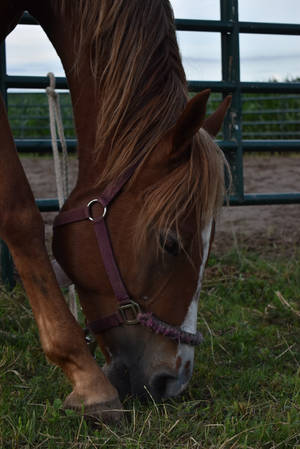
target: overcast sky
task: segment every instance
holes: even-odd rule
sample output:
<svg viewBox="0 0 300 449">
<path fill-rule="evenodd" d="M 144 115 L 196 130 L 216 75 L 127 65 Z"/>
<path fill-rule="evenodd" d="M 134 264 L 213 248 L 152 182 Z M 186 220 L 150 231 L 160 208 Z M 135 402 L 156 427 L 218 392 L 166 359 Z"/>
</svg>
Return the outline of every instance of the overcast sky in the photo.
<svg viewBox="0 0 300 449">
<path fill-rule="evenodd" d="M 275 78 L 280 81 L 288 78 L 300 77 L 300 36 L 253 35 L 241 34 L 240 39 L 241 67 L 241 80 L 246 81 L 265 81 Z M 34 26 L 18 26 L 7 39 L 7 57 L 8 73 L 18 75 L 22 74 L 43 75 L 52 70 L 58 77 L 64 74 L 59 60 L 40 27 Z M 221 60 L 220 33 L 178 32 L 178 39 L 188 80 L 221 80 Z M 300 23 L 300 0 L 239 0 L 239 16 L 242 21 L 282 22 L 289 23 Z M 220 20 L 219 0 L 171 0 L 176 18 L 186 18 Z"/>
</svg>

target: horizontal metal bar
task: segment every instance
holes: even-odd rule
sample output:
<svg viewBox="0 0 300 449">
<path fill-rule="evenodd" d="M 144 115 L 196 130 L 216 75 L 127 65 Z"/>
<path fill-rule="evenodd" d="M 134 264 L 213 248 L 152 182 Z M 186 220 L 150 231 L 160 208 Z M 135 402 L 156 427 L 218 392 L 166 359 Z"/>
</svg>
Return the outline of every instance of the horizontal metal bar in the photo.
<svg viewBox="0 0 300 449">
<path fill-rule="evenodd" d="M 300 82 L 240 82 L 242 92 L 249 93 L 300 93 Z"/>
<path fill-rule="evenodd" d="M 272 194 L 248 194 L 244 195 L 243 200 L 236 197 L 230 197 L 230 206 L 247 206 L 254 205 L 252 206 L 267 205 L 293 204 L 300 204 L 300 192 L 298 193 Z"/>
<path fill-rule="evenodd" d="M 233 23 L 231 22 L 212 20 L 204 20 L 182 19 L 175 19 L 175 23 L 177 31 L 187 31 L 210 32 L 231 32 L 233 29 Z"/>
<path fill-rule="evenodd" d="M 300 152 L 300 140 L 243 140 L 242 143 L 243 151 L 246 152 Z"/>
<path fill-rule="evenodd" d="M 24 121 L 21 125 L 15 126 L 12 124 L 11 126 L 14 131 L 21 130 L 26 131 L 27 135 L 28 133 L 28 138 L 32 138 L 32 134 L 31 133 L 35 131 L 40 131 L 43 135 L 39 137 L 44 137 L 50 135 L 50 129 L 49 125 L 47 126 L 37 126 L 39 125 L 30 126 L 25 122 Z M 73 131 L 75 127 L 71 126 L 64 126 L 64 130 L 67 131 Z M 11 121 L 14 118 L 10 118 Z"/>
<path fill-rule="evenodd" d="M 278 23 L 274 23 L 252 22 L 239 22 L 239 29 L 240 33 L 257 34 L 270 34 L 293 35 L 300 35 L 300 24 Z"/>
<path fill-rule="evenodd" d="M 300 192 L 298 193 L 272 194 L 248 194 L 244 195 L 243 199 L 233 196 L 230 199 L 230 206 L 263 205 L 297 204 L 300 203 Z M 59 210 L 58 199 L 37 199 L 36 203 L 39 208 L 40 212 L 53 212 Z"/>
<path fill-rule="evenodd" d="M 292 93 L 300 93 L 300 82 L 283 83 L 271 82 L 241 82 L 240 85 L 243 92 L 254 93 L 285 93 L 283 92 Z M 49 80 L 47 77 L 35 76 L 6 76 L 5 81 L 6 88 L 29 88 L 33 89 L 38 88 L 46 88 L 49 84 Z M 219 81 L 190 81 L 188 83 L 190 91 L 195 92 L 208 88 L 216 92 L 233 92 L 238 86 L 234 83 L 225 82 Z M 63 77 L 56 77 L 56 83 L 57 89 L 68 89 L 67 80 Z"/>
<path fill-rule="evenodd" d="M 215 92 L 232 92 L 236 89 L 236 85 L 233 83 L 218 81 L 188 81 L 188 86 L 190 91 L 193 92 L 199 92 L 205 89 L 210 89 Z"/>
<path fill-rule="evenodd" d="M 242 33 L 274 34 L 296 35 L 300 35 L 300 24 L 278 23 L 248 22 L 241 21 L 239 24 L 239 31 Z M 219 32 L 232 32 L 234 24 L 230 21 L 212 20 L 177 19 L 175 19 L 175 23 L 177 31 L 196 31 Z M 38 21 L 26 12 L 21 19 L 20 24 L 31 25 L 38 25 Z"/>
<path fill-rule="evenodd" d="M 270 34 L 293 35 L 300 35 L 300 24 L 278 23 L 250 22 L 242 21 L 238 23 L 239 33 L 256 34 Z M 203 20 L 177 19 L 175 21 L 177 31 L 199 31 L 228 33 L 232 32 L 234 26 L 233 22 L 227 21 Z"/>
<path fill-rule="evenodd" d="M 266 96 L 257 96 L 257 94 L 247 95 L 242 98 L 243 103 L 246 103 L 254 100 L 257 101 L 272 101 L 277 100 L 275 101 L 284 100 L 291 100 L 289 99 L 295 100 L 298 102 L 300 99 L 300 97 L 295 97 L 295 95 L 291 94 L 276 94 L 272 95 L 272 93 Z"/>
<path fill-rule="evenodd" d="M 273 114 L 271 115 L 278 114 L 288 114 L 286 113 L 298 114 L 300 113 L 300 109 L 260 109 L 262 110 L 259 109 L 252 111 L 243 111 L 243 116 L 248 115 L 262 115 Z M 243 124 L 245 124 L 245 123 L 243 120 Z"/>
<path fill-rule="evenodd" d="M 15 139 L 16 146 L 18 151 L 22 153 L 36 153 L 34 152 L 43 153 L 52 152 L 51 139 Z M 76 139 L 66 139 L 68 151 L 72 152 L 76 151 L 77 143 Z"/>
<path fill-rule="evenodd" d="M 45 109 L 45 111 L 48 107 L 48 103 L 46 101 L 46 97 L 45 99 L 45 103 L 43 104 L 28 104 L 24 103 L 14 104 L 10 103 L 9 98 L 11 94 L 11 93 L 8 94 L 8 98 L 9 108 L 11 109 L 16 108 L 18 113 L 20 109 Z M 72 103 L 63 105 L 65 104 L 60 105 L 61 110 L 62 109 L 71 109 L 71 104 Z M 37 95 L 34 93 L 17 93 L 17 95 Z M 39 116 L 32 116 L 32 118 L 39 118 Z M 60 97 L 61 99 L 61 95 L 65 95 L 61 92 Z"/>
<path fill-rule="evenodd" d="M 11 113 L 9 116 L 10 120 L 24 121 L 25 120 L 27 121 L 30 120 L 40 121 L 39 120 L 45 121 L 45 120 L 49 121 L 49 114 L 48 116 L 30 115 L 16 115 Z M 70 115 L 68 116 L 64 115 L 63 117 L 64 121 L 71 121 L 73 117 Z M 71 109 L 71 106 L 68 107 Z M 46 110 L 46 105 L 45 108 Z"/>
<path fill-rule="evenodd" d="M 244 152 L 298 152 L 300 151 L 300 140 L 243 140 L 242 144 Z M 15 139 L 16 145 L 19 152 L 23 153 L 46 152 L 51 151 L 51 139 Z M 237 144 L 233 141 L 218 141 L 219 146 L 224 150 L 237 150 Z M 67 144 L 69 151 L 76 151 L 77 142 L 76 139 L 67 139 Z"/>
<path fill-rule="evenodd" d="M 242 92 L 247 93 L 300 93 L 300 82 L 283 83 L 271 82 L 240 82 L 240 85 Z M 218 81 L 188 81 L 189 90 L 192 92 L 198 92 L 204 89 L 208 88 L 215 92 L 234 92 L 237 88 L 237 84 L 233 83 Z"/>
<path fill-rule="evenodd" d="M 246 140 L 242 140 L 242 147 L 244 152 L 285 152 L 283 151 L 292 152 L 296 152 L 300 151 L 300 140 L 248 140 L 244 139 Z M 233 151 L 237 149 L 237 144 L 233 141 L 217 141 L 218 145 L 225 151 L 227 150 Z"/>
<path fill-rule="evenodd" d="M 283 141 L 290 141 L 286 138 L 294 135 L 293 140 L 298 138 L 295 136 L 300 136 L 300 131 L 289 131 L 277 129 L 270 131 L 256 131 L 256 132 L 248 130 L 243 130 L 243 136 L 245 140 L 249 140 L 251 135 L 251 137 L 268 136 L 269 140 L 274 136 L 279 136 L 272 140 L 276 140 L 279 138 Z M 33 127 L 29 127 L 25 124 L 22 126 L 12 126 L 13 132 L 15 133 L 22 131 L 22 139 L 25 139 L 25 141 L 31 141 L 33 142 L 42 138 L 41 136 L 36 139 L 32 139 L 32 132 L 37 130 L 42 131 L 49 129 L 49 127 L 41 127 L 37 126 Z M 24 144 L 18 144 L 20 152 L 30 152 L 35 151 L 37 145 L 34 143 L 32 146 L 31 142 Z M 74 133 L 74 127 L 66 126 L 63 128 L 67 131 L 71 131 L 69 138 L 73 137 Z M 47 144 L 43 143 L 42 152 L 46 147 L 46 151 L 51 149 L 47 142 Z M 21 137 L 19 135 L 15 140 L 21 141 Z M 259 125 L 259 122 L 254 122 Z M 249 123 L 247 126 L 250 127 Z M 26 135 L 23 134 L 26 133 Z M 257 139 L 254 140 L 257 141 Z"/>
<path fill-rule="evenodd" d="M 13 88 L 44 89 L 49 86 L 49 78 L 40 76 L 12 76 L 10 75 L 5 77 L 5 82 L 6 88 Z M 56 89 L 68 89 L 67 81 L 65 77 L 56 77 Z"/>
<path fill-rule="evenodd" d="M 27 135 L 28 133 L 28 138 L 32 138 L 32 134 L 30 133 L 38 131 L 42 133 L 43 134 L 39 137 L 45 137 L 49 135 L 50 135 L 49 123 L 48 126 L 37 126 L 39 125 L 30 126 L 25 122 L 21 123 L 23 124 L 17 126 L 16 124 L 14 127 L 13 123 L 11 126 L 14 131 L 21 130 L 26 131 Z M 64 130 L 69 132 L 70 130 L 73 131 L 75 127 L 71 126 L 64 126 Z M 14 118 L 10 118 L 11 121 Z"/>
<path fill-rule="evenodd" d="M 278 127 L 286 127 L 289 125 L 293 125 L 297 124 L 298 125 L 300 124 L 299 120 L 290 120 L 286 119 L 288 120 L 281 120 L 280 122 L 273 120 L 269 120 L 247 121 L 243 121 L 243 126 L 248 125 L 246 126 L 269 125 L 275 125 Z"/>
<path fill-rule="evenodd" d="M 262 132 L 256 132 L 244 131 L 243 134 L 243 138 L 248 140 L 253 139 L 257 139 L 258 137 L 262 137 L 265 139 L 270 139 L 274 138 L 275 135 L 277 140 L 279 138 L 282 140 L 288 141 L 288 138 L 292 137 L 293 139 L 297 139 L 300 134 L 300 132 L 296 131 L 280 131 L 266 132 L 268 131 Z"/>
<path fill-rule="evenodd" d="M 57 199 L 38 199 L 37 198 L 36 203 L 38 207 L 41 212 L 47 212 L 58 211 L 59 209 L 59 204 Z"/>
<path fill-rule="evenodd" d="M 247 111 L 243 111 L 243 116 L 248 115 L 254 115 L 252 116 L 258 115 L 293 114 L 300 114 L 300 109 L 256 109 L 258 110 Z M 11 111 L 10 119 L 21 120 L 49 120 L 49 116 L 37 115 L 15 115 L 15 117 Z M 9 104 L 10 111 L 14 107 L 17 109 L 28 109 L 32 108 L 47 109 L 49 105 L 29 105 L 31 104 L 17 105 L 17 106 Z M 73 116 L 70 114 L 64 114 L 64 120 L 73 120 Z M 61 109 L 71 109 L 71 105 L 61 106 Z M 220 101 L 218 100 L 211 102 L 217 103 Z M 14 111 L 14 115 L 15 114 L 20 111 L 17 110 L 18 111 Z M 247 122 L 243 121 L 243 125 Z M 254 123 L 253 121 L 248 123 Z M 25 114 L 25 112 L 22 113 Z"/>
</svg>

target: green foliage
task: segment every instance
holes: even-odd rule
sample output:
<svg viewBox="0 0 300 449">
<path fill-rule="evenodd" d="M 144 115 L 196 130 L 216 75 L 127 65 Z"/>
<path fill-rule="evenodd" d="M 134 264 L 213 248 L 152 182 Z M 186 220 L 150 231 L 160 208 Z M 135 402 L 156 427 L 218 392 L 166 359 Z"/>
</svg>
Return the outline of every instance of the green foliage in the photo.
<svg viewBox="0 0 300 449">
<path fill-rule="evenodd" d="M 243 139 L 300 139 L 299 127 L 300 119 L 300 94 L 283 94 L 267 94 L 263 95 L 259 94 L 247 94 L 243 96 Z"/>
<path fill-rule="evenodd" d="M 263 257 L 253 252 L 233 251 L 222 257 L 211 256 L 202 292 L 198 320 L 198 326 L 205 334 L 205 342 L 196 352 L 194 375 L 186 392 L 180 397 L 161 404 L 152 403 L 143 406 L 136 400 L 128 399 L 124 404 L 127 419 L 118 427 L 110 428 L 98 422 L 87 421 L 73 412 L 62 410 L 62 400 L 70 391 L 70 387 L 58 368 L 48 365 L 41 350 L 35 323 L 23 291 L 18 287 L 10 295 L 1 290 L 0 299 L 0 435 L 0 449 L 31 448 L 51 449 L 64 448 L 141 448 L 154 449 L 223 448 L 260 448 L 300 448 L 300 312 L 299 305 L 300 291 L 299 282 L 300 276 L 299 253 L 292 257 Z"/>
<path fill-rule="evenodd" d="M 8 93 L 8 115 L 15 139 L 36 139 L 50 138 L 50 136 L 48 102 L 46 93 Z M 66 138 L 75 138 L 70 94 L 66 93 L 60 93 L 59 97 L 61 106 L 65 134 Z"/>
<path fill-rule="evenodd" d="M 300 98 L 299 94 L 290 95 L 280 94 L 244 94 L 242 98 L 243 100 L 243 139 L 299 139 L 300 133 L 299 129 L 300 117 Z M 14 137 L 19 139 L 50 138 L 48 111 L 48 106 L 46 94 L 40 93 L 8 93 L 8 110 L 10 122 L 13 130 Z M 75 137 L 70 96 L 68 93 L 60 93 L 60 100 L 66 137 L 71 138 Z M 213 94 L 209 103 L 209 112 L 213 111 L 221 100 L 221 94 Z"/>
</svg>

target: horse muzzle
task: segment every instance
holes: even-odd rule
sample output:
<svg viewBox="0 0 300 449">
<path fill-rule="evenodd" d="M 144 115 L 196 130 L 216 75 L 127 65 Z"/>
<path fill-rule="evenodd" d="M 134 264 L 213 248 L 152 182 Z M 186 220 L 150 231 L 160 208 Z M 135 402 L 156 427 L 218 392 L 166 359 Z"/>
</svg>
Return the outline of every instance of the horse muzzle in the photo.
<svg viewBox="0 0 300 449">
<path fill-rule="evenodd" d="M 194 356 L 194 348 L 186 345 L 177 344 L 160 335 L 153 334 L 141 326 L 135 328 L 135 337 L 133 337 L 133 332 L 130 328 L 130 336 L 124 334 L 123 329 L 122 343 L 120 348 L 120 339 L 118 339 L 118 351 L 111 350 L 111 360 L 104 366 L 104 371 L 110 381 L 117 389 L 122 400 L 127 396 L 132 396 L 137 397 L 142 400 L 153 399 L 157 401 L 165 399 L 179 395 L 187 386 L 192 375 Z"/>
</svg>

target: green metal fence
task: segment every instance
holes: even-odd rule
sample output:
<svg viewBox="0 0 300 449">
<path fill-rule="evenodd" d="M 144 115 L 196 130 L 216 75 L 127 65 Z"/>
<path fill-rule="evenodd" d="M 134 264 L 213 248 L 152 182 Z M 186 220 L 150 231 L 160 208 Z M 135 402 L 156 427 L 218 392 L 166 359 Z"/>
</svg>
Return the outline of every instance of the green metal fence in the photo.
<svg viewBox="0 0 300 449">
<path fill-rule="evenodd" d="M 233 176 L 233 191 L 230 201 L 230 205 L 252 205 L 300 203 L 300 192 L 292 192 L 288 194 L 245 194 L 243 178 L 243 156 L 245 152 L 285 151 L 300 152 L 300 140 L 296 139 L 292 140 L 243 140 L 242 123 L 242 103 L 244 94 L 267 94 L 271 93 L 282 94 L 300 94 L 300 82 L 241 82 L 240 77 L 240 47 L 239 42 L 241 33 L 255 34 L 300 35 L 300 24 L 263 23 L 259 22 L 240 22 L 238 15 L 238 0 L 220 0 L 220 20 L 196 20 L 176 19 L 177 31 L 216 32 L 221 33 L 222 74 L 222 81 L 189 81 L 189 87 L 192 92 L 197 92 L 209 87 L 213 92 L 221 92 L 224 96 L 231 92 L 233 97 L 231 111 L 225 122 L 223 130 L 223 140 L 219 142 L 230 163 Z M 9 76 L 6 71 L 5 44 L 0 45 L 0 89 L 7 102 L 7 88 L 45 88 L 48 84 L 48 78 L 36 76 Z M 19 150 L 24 149 L 31 151 L 50 148 L 50 139 L 27 139 L 15 141 Z M 5 245 L 2 249 L 2 277 L 5 283 L 11 283 L 12 276 L 8 261 L 9 256 Z M 57 210 L 58 206 L 57 199 L 51 200 L 36 200 L 41 211 Z M 36 24 L 35 20 L 26 13 L 21 20 L 21 24 Z M 67 83 L 65 78 L 59 77 L 57 81 L 57 89 L 67 89 Z M 75 140 L 69 140 L 69 148 L 75 148 L 76 144 Z"/>
</svg>

